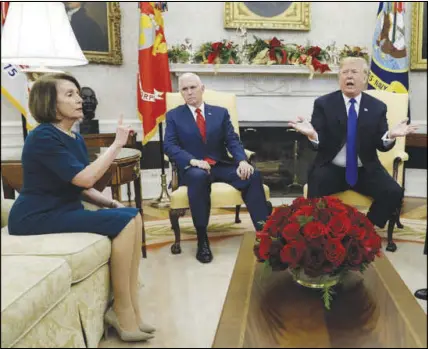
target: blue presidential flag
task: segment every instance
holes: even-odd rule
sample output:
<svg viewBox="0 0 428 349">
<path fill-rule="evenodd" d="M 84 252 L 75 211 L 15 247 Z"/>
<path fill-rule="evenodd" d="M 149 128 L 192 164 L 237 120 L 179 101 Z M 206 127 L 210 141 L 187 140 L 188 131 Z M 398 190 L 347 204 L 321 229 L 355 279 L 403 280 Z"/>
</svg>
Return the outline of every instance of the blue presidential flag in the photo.
<svg viewBox="0 0 428 349">
<path fill-rule="evenodd" d="M 380 2 L 377 16 L 377 20 L 373 40 L 373 48 L 371 64 L 368 81 L 368 89 L 376 89 L 399 93 L 408 93 L 409 84 L 408 69 L 409 69 L 408 58 L 405 36 L 404 15 L 405 11 L 404 2 Z"/>
</svg>

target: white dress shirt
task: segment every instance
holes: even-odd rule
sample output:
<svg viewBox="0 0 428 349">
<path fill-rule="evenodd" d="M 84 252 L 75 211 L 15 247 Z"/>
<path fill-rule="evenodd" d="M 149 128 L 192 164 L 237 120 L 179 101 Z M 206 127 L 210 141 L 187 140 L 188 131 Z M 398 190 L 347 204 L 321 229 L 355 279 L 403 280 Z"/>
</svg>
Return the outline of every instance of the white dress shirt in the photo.
<svg viewBox="0 0 428 349">
<path fill-rule="evenodd" d="M 196 113 L 196 109 L 199 109 L 197 108 L 195 107 L 187 104 L 187 105 L 192 113 L 192 114 L 194 118 L 196 123 L 197 114 Z M 204 101 L 200 106 L 199 108 L 201 110 L 201 114 L 205 120 L 204 109 Z"/>
<path fill-rule="evenodd" d="M 344 145 L 332 161 L 334 165 L 342 167 L 346 167 L 346 142 Z M 361 93 L 357 96 L 353 98 L 357 101 L 354 104 L 355 109 L 358 117 L 361 103 L 362 94 Z M 346 96 L 342 93 L 343 98 L 346 106 L 347 115 L 349 114 L 349 110 L 351 105 L 350 98 Z M 387 139 L 388 131 L 387 131 L 382 138 L 385 146 L 389 146 L 388 145 L 395 140 Z M 359 157 L 357 157 L 358 167 L 362 167 L 362 163 Z M 318 134 L 316 141 L 310 141 L 317 146 L 319 143 L 318 138 Z"/>
<path fill-rule="evenodd" d="M 70 22 L 71 20 L 73 15 L 80 10 L 81 7 L 77 7 L 79 8 L 75 8 L 67 11 L 67 15 L 69 19 Z"/>
</svg>

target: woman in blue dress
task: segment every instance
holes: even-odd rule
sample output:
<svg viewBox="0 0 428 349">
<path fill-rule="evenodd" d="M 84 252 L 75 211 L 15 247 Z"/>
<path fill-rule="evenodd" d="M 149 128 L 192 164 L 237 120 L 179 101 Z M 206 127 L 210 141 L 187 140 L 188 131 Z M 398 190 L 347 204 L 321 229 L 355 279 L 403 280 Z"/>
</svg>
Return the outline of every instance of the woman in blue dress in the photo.
<svg viewBox="0 0 428 349">
<path fill-rule="evenodd" d="M 125 341 L 140 341 L 152 338 L 154 328 L 142 322 L 138 299 L 138 271 L 141 258 L 141 244 L 142 219 L 137 208 L 127 208 L 116 200 L 111 200 L 92 187 L 103 176 L 127 141 L 131 128 L 122 124 L 122 115 L 119 121 L 114 142 L 96 161 L 89 163 L 86 147 L 82 136 L 71 131 L 73 124 L 83 118 L 80 86 L 76 79 L 70 75 L 61 73 L 42 76 L 32 87 L 29 98 L 29 106 L 32 116 L 40 123 L 26 138 L 22 154 L 23 177 L 23 187 L 11 210 L 8 224 L 10 235 L 28 235 L 73 232 L 87 232 L 105 235 L 112 239 L 110 267 L 114 299 L 114 305 L 105 313 L 105 322 L 116 329 L 120 337 Z M 94 211 L 85 210 L 80 200 L 88 201 L 109 209 Z"/>
</svg>

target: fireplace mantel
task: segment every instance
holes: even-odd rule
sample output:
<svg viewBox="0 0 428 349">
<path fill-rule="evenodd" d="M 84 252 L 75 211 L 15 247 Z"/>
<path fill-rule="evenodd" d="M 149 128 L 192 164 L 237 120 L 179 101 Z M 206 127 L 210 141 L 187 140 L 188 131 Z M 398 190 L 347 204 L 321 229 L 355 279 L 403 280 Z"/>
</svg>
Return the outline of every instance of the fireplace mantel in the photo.
<svg viewBox="0 0 428 349">
<path fill-rule="evenodd" d="M 310 73 L 307 67 L 288 65 L 224 65 L 198 64 L 171 64 L 170 68 L 174 90 L 178 90 L 178 77 L 186 72 L 192 72 L 198 74 L 207 88 L 236 94 L 239 120 L 244 121 L 246 125 L 265 121 L 278 122 L 293 120 L 299 115 L 310 118 L 314 101 L 317 97 L 334 91 L 338 89 L 338 67 L 331 67 L 332 71 L 321 74 L 317 73 L 309 80 Z"/>
<path fill-rule="evenodd" d="M 176 64 L 172 63 L 170 66 L 170 72 L 171 72 L 178 76 L 186 72 L 192 72 L 198 74 L 210 75 L 225 74 L 253 74 L 282 75 L 286 74 L 299 75 L 306 75 L 307 79 L 309 76 L 309 70 L 307 67 L 294 65 L 272 65 L 268 66 L 266 65 L 222 64 L 217 66 L 212 64 Z M 318 73 L 315 73 L 314 78 L 318 78 L 324 75 L 336 75 L 338 72 L 338 66 L 333 66 L 331 71 L 326 72 L 322 74 Z"/>
</svg>

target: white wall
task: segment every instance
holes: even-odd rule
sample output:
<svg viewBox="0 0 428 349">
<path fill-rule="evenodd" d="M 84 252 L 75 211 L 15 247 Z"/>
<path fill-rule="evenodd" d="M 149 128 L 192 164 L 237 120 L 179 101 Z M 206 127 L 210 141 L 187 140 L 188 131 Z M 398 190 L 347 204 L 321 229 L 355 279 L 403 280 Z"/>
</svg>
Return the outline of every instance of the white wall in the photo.
<svg viewBox="0 0 428 349">
<path fill-rule="evenodd" d="M 132 123 L 136 129 L 140 141 L 142 131 L 136 112 L 136 84 L 139 13 L 136 2 L 121 2 L 122 19 L 121 26 L 123 61 L 121 66 L 94 64 L 66 69 L 76 76 L 82 86 L 90 86 L 95 90 L 99 101 L 96 116 L 100 121 L 100 132 L 114 132 L 116 119 L 123 113 L 126 121 Z M 378 2 L 311 2 L 311 28 L 310 32 L 248 30 L 250 39 L 252 34 L 265 38 L 276 36 L 285 40 L 284 42 L 304 44 L 308 42 L 324 47 L 331 44 L 334 39 L 340 48 L 345 44 L 367 47 L 371 52 L 371 44 L 375 23 Z M 167 41 L 170 45 L 180 43 L 187 37 L 191 38 L 195 46 L 207 41 L 216 41 L 225 38 L 235 39 L 235 29 L 223 29 L 224 2 L 174 2 L 168 1 L 168 11 L 164 14 L 165 28 Z M 22 139 L 20 115 L 2 95 L 1 110 L 1 120 L 2 150 L 22 144 Z M 411 113 L 414 120 L 426 123 L 427 115 L 426 89 L 427 77 L 426 72 L 410 72 Z M 411 29 L 411 4 L 407 4 L 406 25 L 406 36 L 410 39 Z"/>
<path fill-rule="evenodd" d="M 139 122 L 136 113 L 136 83 L 137 61 L 138 22 L 139 15 L 136 2 L 122 2 L 121 6 L 122 16 L 121 30 L 122 38 L 123 64 L 118 66 L 94 64 L 66 69 L 77 77 L 82 86 L 90 86 L 96 91 L 99 102 L 96 115 L 100 122 L 102 132 L 106 132 L 114 129 L 114 122 L 121 113 L 138 127 Z M 311 2 L 311 28 L 310 32 L 250 30 L 247 32 L 266 38 L 276 36 L 283 38 L 285 42 L 305 43 L 309 41 L 313 44 L 325 47 L 334 40 L 339 47 L 347 44 L 367 47 L 371 52 L 371 42 L 373 34 L 378 2 Z M 223 29 L 224 2 L 168 2 L 168 11 L 164 14 L 165 28 L 167 41 L 170 45 L 183 42 L 185 37 L 190 37 L 196 46 L 203 42 L 235 37 L 235 29 Z M 427 78 L 426 72 L 410 72 L 410 84 L 412 116 L 414 120 L 427 120 L 426 88 Z M 19 114 L 15 112 L 8 102 L 2 96 L 2 134 L 4 121 L 19 121 Z M 408 4 L 406 11 L 407 21 L 406 34 L 410 39 L 410 32 L 411 4 Z"/>
</svg>

